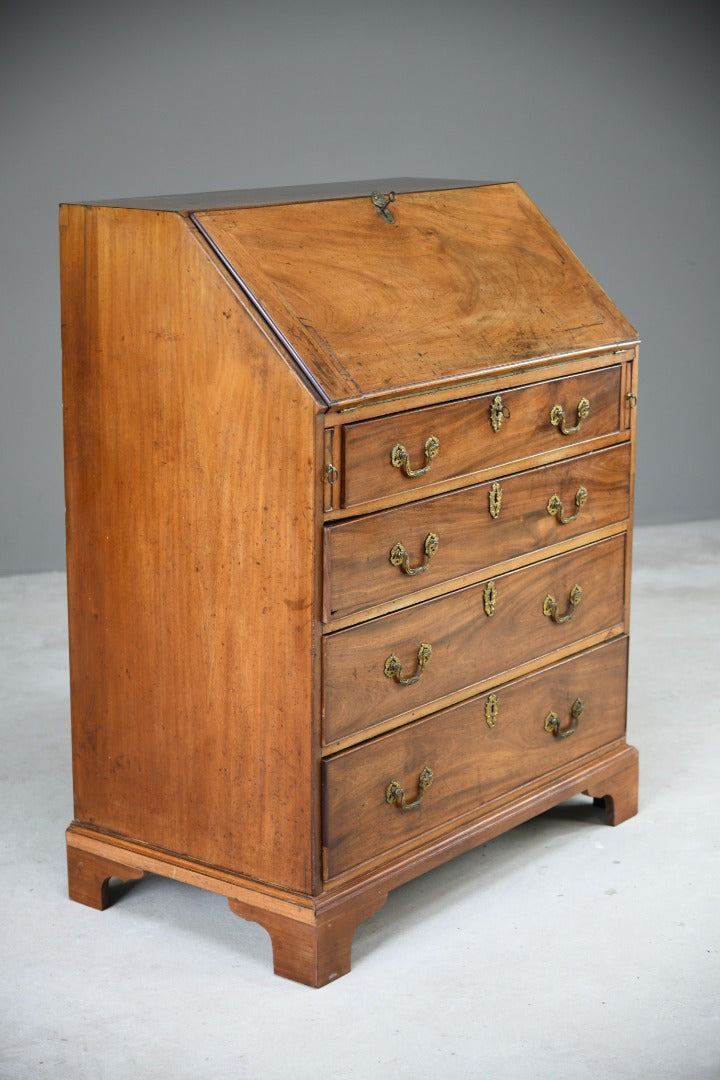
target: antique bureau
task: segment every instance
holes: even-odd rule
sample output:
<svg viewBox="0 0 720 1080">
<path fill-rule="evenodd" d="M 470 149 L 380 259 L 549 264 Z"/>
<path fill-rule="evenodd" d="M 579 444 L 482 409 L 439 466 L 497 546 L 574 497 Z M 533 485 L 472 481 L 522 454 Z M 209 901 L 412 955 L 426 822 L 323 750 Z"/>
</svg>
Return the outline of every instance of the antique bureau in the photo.
<svg viewBox="0 0 720 1080">
<path fill-rule="evenodd" d="M 263 924 L 271 936 L 276 973 L 320 986 L 349 971 L 352 934 L 397 885 L 581 792 L 604 802 L 606 822 L 616 825 L 637 811 L 637 753 L 625 740 L 630 558 L 638 336 L 518 185 L 398 180 L 319 187 L 62 205 L 61 212 L 63 372 L 75 819 L 67 833 L 70 896 L 99 909 L 110 903 L 109 879 L 161 874 L 225 895 L 234 913 Z"/>
</svg>

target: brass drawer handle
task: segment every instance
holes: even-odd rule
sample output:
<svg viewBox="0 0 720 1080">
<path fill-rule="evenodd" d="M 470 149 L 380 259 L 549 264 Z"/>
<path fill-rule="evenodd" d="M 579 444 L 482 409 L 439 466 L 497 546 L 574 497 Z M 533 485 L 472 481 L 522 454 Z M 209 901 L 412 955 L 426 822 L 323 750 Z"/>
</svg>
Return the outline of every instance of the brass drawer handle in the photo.
<svg viewBox="0 0 720 1080">
<path fill-rule="evenodd" d="M 575 584 L 570 591 L 569 596 L 569 608 L 566 614 L 562 615 L 558 615 L 557 611 L 558 605 L 556 599 L 551 595 L 546 595 L 543 605 L 543 614 L 548 617 L 554 622 L 560 624 L 567 622 L 572 618 L 575 610 L 581 601 L 582 597 L 582 590 L 579 584 Z"/>
<path fill-rule="evenodd" d="M 399 443 L 394 446 L 391 452 L 391 463 L 393 467 L 402 469 L 407 477 L 413 478 L 423 476 L 430 469 L 433 459 L 439 454 L 439 440 L 436 436 L 430 435 L 424 445 L 424 452 L 426 464 L 422 467 L 415 470 L 410 467 L 409 455 L 404 445 Z"/>
<path fill-rule="evenodd" d="M 431 558 L 436 554 L 439 547 L 439 538 L 437 534 L 431 532 L 425 537 L 424 548 L 425 555 L 423 562 L 415 567 L 411 567 L 409 561 L 410 557 L 408 552 L 400 542 L 396 543 L 390 551 L 389 560 L 392 565 L 400 567 L 402 571 L 410 577 L 424 572 L 429 564 Z"/>
<path fill-rule="evenodd" d="M 385 797 L 388 804 L 397 804 L 402 812 L 415 809 L 420 806 L 424 793 L 431 786 L 433 779 L 433 771 L 427 766 L 421 770 L 418 780 L 418 797 L 413 801 L 408 803 L 405 789 L 397 781 L 393 780 L 387 787 Z"/>
<path fill-rule="evenodd" d="M 552 516 L 556 516 L 559 523 L 566 524 L 573 522 L 578 518 L 581 511 L 588 498 L 588 490 L 582 485 L 576 490 L 575 499 L 576 512 L 572 515 L 565 515 L 564 504 L 557 494 L 553 494 L 547 504 L 547 512 Z"/>
<path fill-rule="evenodd" d="M 568 427 L 566 423 L 564 410 L 561 405 L 555 404 L 552 408 L 550 414 L 550 422 L 552 426 L 559 427 L 562 434 L 567 435 L 575 433 L 580 429 L 582 422 L 588 417 L 590 410 L 590 403 L 588 399 L 583 397 L 579 401 L 577 407 L 577 421 L 576 425 L 572 427 Z"/>
<path fill-rule="evenodd" d="M 384 666 L 384 673 L 386 677 L 391 678 L 403 685 L 411 685 L 419 681 L 428 662 L 432 655 L 432 646 L 427 643 L 421 643 L 418 650 L 417 657 L 417 670 L 413 676 L 408 677 L 402 676 L 402 666 L 401 662 L 397 656 L 393 654 L 387 657 Z"/>
<path fill-rule="evenodd" d="M 584 710 L 584 704 L 581 698 L 576 698 L 571 708 L 572 724 L 561 731 L 559 717 L 554 712 L 550 712 L 546 718 L 544 724 L 544 730 L 556 737 L 561 738 L 565 738 L 573 734 L 577 729 L 579 720 Z"/>
</svg>

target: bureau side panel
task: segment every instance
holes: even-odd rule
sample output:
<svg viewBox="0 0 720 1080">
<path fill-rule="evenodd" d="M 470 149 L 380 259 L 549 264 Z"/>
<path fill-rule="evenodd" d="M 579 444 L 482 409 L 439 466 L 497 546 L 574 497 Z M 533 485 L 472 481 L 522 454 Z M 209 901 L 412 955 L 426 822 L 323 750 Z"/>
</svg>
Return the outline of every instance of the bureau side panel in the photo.
<svg viewBox="0 0 720 1080">
<path fill-rule="evenodd" d="M 319 536 L 316 402 L 217 267 L 188 222 L 175 214 L 68 206 L 61 211 L 67 536 L 75 806 L 76 821 L 288 888 L 311 892 L 317 809 L 313 684 L 319 605 L 313 562 Z"/>
</svg>

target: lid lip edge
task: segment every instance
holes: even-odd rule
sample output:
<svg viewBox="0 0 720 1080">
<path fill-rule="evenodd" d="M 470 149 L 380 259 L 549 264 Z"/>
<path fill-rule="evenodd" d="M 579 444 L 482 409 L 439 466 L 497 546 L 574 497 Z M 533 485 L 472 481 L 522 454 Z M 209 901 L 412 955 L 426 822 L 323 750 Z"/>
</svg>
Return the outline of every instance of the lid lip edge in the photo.
<svg viewBox="0 0 720 1080">
<path fill-rule="evenodd" d="M 422 383 L 409 384 L 389 390 L 382 388 L 363 391 L 361 395 L 329 401 L 328 411 L 340 413 L 349 412 L 365 406 L 391 402 L 395 400 L 434 394 L 438 391 L 464 387 L 482 381 L 490 382 L 494 379 L 577 360 L 591 359 L 596 356 L 636 349 L 641 343 L 641 337 L 631 337 L 570 350 L 530 356 L 524 359 L 513 360 L 501 365 L 475 369 Z"/>
</svg>

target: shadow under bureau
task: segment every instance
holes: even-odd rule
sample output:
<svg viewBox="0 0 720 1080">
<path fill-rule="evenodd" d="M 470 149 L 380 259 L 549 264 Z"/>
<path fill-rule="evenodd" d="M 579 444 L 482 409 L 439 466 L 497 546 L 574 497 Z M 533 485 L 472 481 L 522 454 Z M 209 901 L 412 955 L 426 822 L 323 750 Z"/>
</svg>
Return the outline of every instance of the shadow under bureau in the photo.
<svg viewBox="0 0 720 1080">
<path fill-rule="evenodd" d="M 139 199 L 61 206 L 63 372 L 71 686 L 75 818 L 67 833 L 70 896 L 95 908 L 107 906 L 109 878 L 162 874 L 226 896 L 234 913 L 262 924 L 271 935 L 276 973 L 315 986 L 348 972 L 353 932 L 399 884 L 580 792 L 604 801 L 607 822 L 615 825 L 637 811 L 637 754 L 625 739 L 630 563 L 638 336 L 518 185 L 396 180 L 331 186 Z"/>
</svg>

